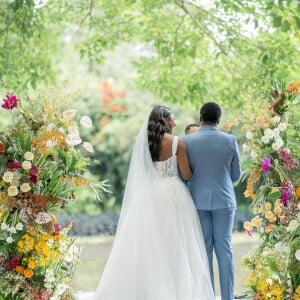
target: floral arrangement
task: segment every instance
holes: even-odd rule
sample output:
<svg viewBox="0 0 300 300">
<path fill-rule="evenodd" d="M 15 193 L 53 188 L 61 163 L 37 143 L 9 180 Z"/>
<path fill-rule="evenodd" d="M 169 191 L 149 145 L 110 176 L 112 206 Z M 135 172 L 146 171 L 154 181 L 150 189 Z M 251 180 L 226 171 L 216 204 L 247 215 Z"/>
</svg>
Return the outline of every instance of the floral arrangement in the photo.
<svg viewBox="0 0 300 300">
<path fill-rule="evenodd" d="M 77 111 L 72 109 L 64 110 L 64 101 L 43 99 L 28 99 L 22 103 L 15 94 L 7 94 L 3 101 L 2 108 L 12 115 L 12 125 L 0 134 L 0 270 L 1 277 L 0 284 L 0 299 L 15 300 L 40 300 L 71 299 L 70 283 L 79 255 L 79 250 L 74 244 L 74 239 L 68 236 L 71 224 L 63 228 L 56 220 L 55 213 L 58 209 L 63 209 L 68 203 L 76 198 L 76 191 L 80 188 L 88 188 L 97 199 L 100 192 L 106 190 L 105 180 L 97 186 L 81 176 L 88 162 L 84 155 L 93 151 L 93 146 L 87 141 L 83 142 L 79 133 L 80 126 L 88 128 L 92 128 L 92 120 L 87 116 L 78 117 Z"/>
<path fill-rule="evenodd" d="M 299 102 L 300 81 L 291 83 L 286 86 L 271 91 L 271 99 L 259 99 L 251 109 L 251 116 L 243 116 L 244 121 L 243 128 L 245 135 L 246 141 L 243 145 L 244 165 L 245 173 L 243 179 L 247 179 L 247 187 L 244 195 L 251 199 L 254 216 L 251 220 L 245 222 L 244 227 L 247 234 L 251 236 L 254 230 L 260 234 L 260 242 L 257 248 L 244 258 L 243 262 L 251 271 L 248 283 L 250 290 L 249 295 L 258 300 L 278 300 L 283 299 L 300 300 L 300 174 L 298 145 L 295 141 L 299 124 L 288 123 L 288 117 L 295 113 L 291 108 L 296 106 Z"/>
</svg>

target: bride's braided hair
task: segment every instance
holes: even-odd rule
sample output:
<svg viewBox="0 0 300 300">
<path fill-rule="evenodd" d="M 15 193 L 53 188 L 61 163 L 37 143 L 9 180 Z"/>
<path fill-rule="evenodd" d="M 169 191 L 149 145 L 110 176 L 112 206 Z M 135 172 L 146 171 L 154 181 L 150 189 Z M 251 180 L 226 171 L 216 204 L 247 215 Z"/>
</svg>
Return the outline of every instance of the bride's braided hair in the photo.
<svg viewBox="0 0 300 300">
<path fill-rule="evenodd" d="M 159 160 L 159 156 L 161 148 L 161 144 L 164 133 L 169 133 L 170 131 L 167 124 L 166 119 L 172 115 L 171 111 L 168 107 L 164 106 L 158 106 L 154 107 L 150 114 L 149 118 L 148 127 L 148 140 L 149 148 L 153 162 Z"/>
</svg>

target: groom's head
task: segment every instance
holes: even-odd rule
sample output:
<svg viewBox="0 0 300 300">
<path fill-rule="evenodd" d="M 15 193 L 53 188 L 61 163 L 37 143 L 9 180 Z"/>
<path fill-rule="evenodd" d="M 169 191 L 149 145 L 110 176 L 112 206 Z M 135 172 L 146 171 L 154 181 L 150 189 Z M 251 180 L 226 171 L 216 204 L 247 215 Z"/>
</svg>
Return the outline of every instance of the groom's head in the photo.
<svg viewBox="0 0 300 300">
<path fill-rule="evenodd" d="M 208 102 L 203 105 L 200 110 L 200 120 L 202 123 L 203 124 L 210 124 L 214 125 L 218 124 L 222 114 L 220 106 L 216 103 L 212 102 Z"/>
</svg>

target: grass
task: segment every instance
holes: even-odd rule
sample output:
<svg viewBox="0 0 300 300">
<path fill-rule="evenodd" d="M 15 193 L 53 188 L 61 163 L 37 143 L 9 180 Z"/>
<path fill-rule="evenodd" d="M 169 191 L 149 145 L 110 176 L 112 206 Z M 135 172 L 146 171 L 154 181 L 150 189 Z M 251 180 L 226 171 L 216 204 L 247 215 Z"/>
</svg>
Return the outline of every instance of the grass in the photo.
<svg viewBox="0 0 300 300">
<path fill-rule="evenodd" d="M 82 249 L 81 258 L 81 262 L 77 267 L 73 281 L 73 292 L 84 291 L 95 291 L 99 281 L 113 242 L 113 237 L 109 236 L 107 237 L 82 237 L 77 239 L 76 243 L 80 245 Z M 235 264 L 235 284 L 236 288 L 235 291 L 238 295 L 246 290 L 245 285 L 245 281 L 249 272 L 242 267 L 240 262 L 242 257 L 247 254 L 249 250 L 253 249 L 258 244 L 258 237 L 256 236 L 249 237 L 242 233 L 234 233 L 233 238 L 233 245 Z M 215 266 L 216 286 L 216 292 L 219 296 L 219 291 L 217 267 L 216 259 L 214 259 Z"/>
</svg>

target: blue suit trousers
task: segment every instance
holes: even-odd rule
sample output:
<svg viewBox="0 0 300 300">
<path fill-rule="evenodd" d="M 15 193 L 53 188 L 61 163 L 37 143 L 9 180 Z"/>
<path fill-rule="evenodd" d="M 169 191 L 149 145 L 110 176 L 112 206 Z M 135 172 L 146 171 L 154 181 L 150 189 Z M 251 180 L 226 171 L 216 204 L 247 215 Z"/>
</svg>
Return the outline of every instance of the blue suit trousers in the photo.
<svg viewBox="0 0 300 300">
<path fill-rule="evenodd" d="M 225 209 L 207 210 L 197 210 L 199 216 L 206 247 L 208 257 L 212 286 L 214 287 L 213 257 L 213 250 L 214 250 L 217 258 L 219 273 L 219 277 L 221 292 L 221 300 L 234 300 L 234 269 L 232 245 L 231 241 L 232 239 L 232 232 L 235 212 L 236 208 L 223 208 Z"/>
</svg>

